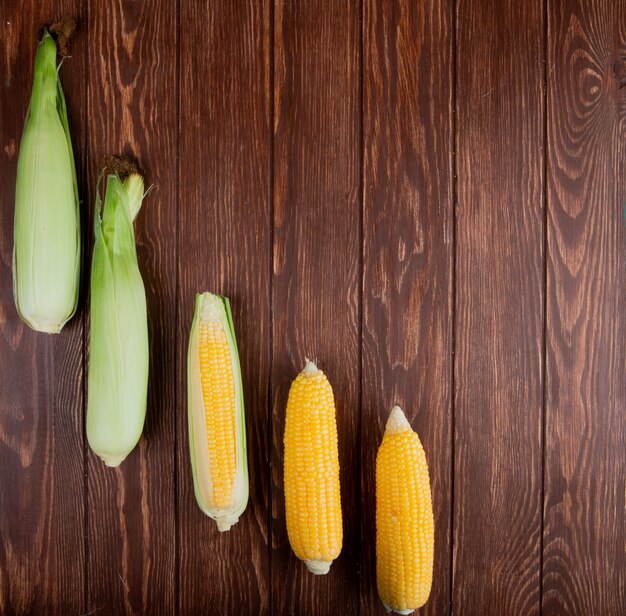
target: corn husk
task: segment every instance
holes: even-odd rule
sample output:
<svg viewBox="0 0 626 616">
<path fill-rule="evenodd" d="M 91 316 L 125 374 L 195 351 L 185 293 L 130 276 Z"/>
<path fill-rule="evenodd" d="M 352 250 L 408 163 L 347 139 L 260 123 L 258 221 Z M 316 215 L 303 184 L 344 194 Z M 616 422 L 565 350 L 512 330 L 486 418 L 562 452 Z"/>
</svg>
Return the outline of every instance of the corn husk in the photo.
<svg viewBox="0 0 626 616">
<path fill-rule="evenodd" d="M 134 448 L 140 438 L 145 420 L 149 361 L 149 349 L 145 289 L 138 267 L 133 226 L 133 213 L 138 213 L 143 197 L 143 182 L 137 174 L 132 174 L 124 183 L 116 173 L 107 177 L 104 209 L 99 193 L 96 198 L 95 229 L 95 240 L 91 274 L 90 348 L 88 378 L 87 434 L 90 447 L 109 466 L 118 466 Z M 139 184 L 142 190 L 128 190 Z"/>
<path fill-rule="evenodd" d="M 20 146 L 17 169 L 13 262 L 13 284 L 15 304 L 20 317 L 34 330 L 49 333 L 58 333 L 76 311 L 79 291 L 80 263 L 80 221 L 77 182 L 64 96 L 60 82 L 56 60 L 57 46 L 47 30 L 37 50 L 32 93 Z"/>
</svg>

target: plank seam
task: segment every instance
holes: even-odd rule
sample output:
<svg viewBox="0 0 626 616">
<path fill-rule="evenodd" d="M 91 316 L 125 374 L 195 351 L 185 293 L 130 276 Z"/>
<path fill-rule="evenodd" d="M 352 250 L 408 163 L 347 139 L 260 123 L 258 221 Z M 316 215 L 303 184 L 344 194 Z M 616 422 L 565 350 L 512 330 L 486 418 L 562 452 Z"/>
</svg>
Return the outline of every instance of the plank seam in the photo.
<svg viewBox="0 0 626 616">
<path fill-rule="evenodd" d="M 360 37 L 359 62 L 359 91 L 360 113 L 359 151 L 360 159 L 359 196 L 360 214 L 358 222 L 358 235 L 360 248 L 359 259 L 358 315 L 358 348 L 357 377 L 358 423 L 357 430 L 359 447 L 361 451 L 357 461 L 358 495 L 356 506 L 357 518 L 360 522 L 360 530 L 356 556 L 359 594 L 357 598 L 357 614 L 360 616 L 361 612 L 362 578 L 361 561 L 363 537 L 362 498 L 363 489 L 362 482 L 362 464 L 363 388 L 363 322 L 364 300 L 364 199 L 365 165 L 365 152 L 364 73 L 365 36 L 364 17 L 364 0 L 360 0 L 359 7 Z"/>
<path fill-rule="evenodd" d="M 89 570 L 89 513 L 88 498 L 89 494 L 88 475 L 88 444 L 86 434 L 87 389 L 87 323 L 88 305 L 83 309 L 82 320 L 83 330 L 82 335 L 83 339 L 82 360 L 83 372 L 82 377 L 83 399 L 83 505 L 83 525 L 84 541 L 83 552 L 84 556 L 83 605 L 83 613 L 88 612 Z M 89 167 L 89 131 L 88 126 L 89 122 L 90 76 L 90 47 L 89 43 L 90 5 L 89 0 L 85 0 L 86 13 L 85 28 L 86 33 L 84 79 L 86 90 L 84 105 L 85 120 L 84 125 L 84 136 L 83 171 L 85 180 L 88 185 Z M 89 242 L 87 238 L 87 234 L 83 234 L 83 243 L 85 250 L 82 261 L 84 267 L 89 262 L 88 255 Z M 89 222 L 89 193 L 86 197 L 87 206 L 83 216 L 84 221 Z M 88 296 L 88 289 L 85 295 L 85 301 Z M 87 268 L 83 267 L 83 272 Z"/>
<path fill-rule="evenodd" d="M 451 330 L 451 344 L 452 356 L 450 380 L 450 398 L 451 420 L 450 450 L 451 454 L 450 471 L 450 503 L 449 542 L 450 546 L 449 557 L 449 615 L 453 615 L 454 542 L 455 471 L 456 407 L 456 348 L 457 334 L 456 330 L 457 322 L 456 316 L 457 296 L 457 213 L 458 201 L 457 160 L 458 138 L 457 113 L 457 83 L 458 79 L 457 68 L 458 4 L 458 0 L 455 0 L 452 5 L 451 15 L 452 27 L 452 100 L 451 104 L 452 158 L 451 162 L 452 174 L 452 268 L 451 276 L 452 296 L 451 317 L 452 321 Z"/>
<path fill-rule="evenodd" d="M 174 375 L 175 385 L 174 389 L 175 409 L 179 409 L 180 391 L 178 375 L 179 371 L 179 342 L 178 337 L 180 333 L 179 292 L 180 282 L 179 278 L 180 268 L 179 222 L 180 214 L 180 134 L 181 130 L 180 117 L 180 69 L 181 65 L 180 32 L 180 0 L 176 0 L 175 18 L 176 46 L 176 56 L 175 60 L 176 68 L 176 135 L 175 151 L 176 163 L 176 194 L 175 269 L 176 274 L 174 323 L 175 331 L 174 358 Z M 174 557 L 175 615 L 180 614 L 180 566 L 179 499 L 179 479 L 178 430 L 174 429 L 174 469 L 173 480 L 174 490 L 175 544 Z M 173 423 L 177 427 L 176 415 Z"/>
<path fill-rule="evenodd" d="M 268 507 L 267 516 L 269 594 L 268 598 L 269 614 L 273 614 L 273 587 L 272 564 L 273 550 L 272 537 L 273 501 L 272 467 L 273 423 L 273 349 L 274 325 L 273 304 L 274 248 L 274 217 L 275 213 L 274 202 L 275 194 L 274 190 L 275 170 L 275 133 L 274 129 L 275 119 L 274 91 L 275 85 L 275 9 L 274 0 L 269 3 L 269 159 L 269 187 L 268 191 L 269 207 L 269 235 L 268 239 L 269 257 L 268 262 L 269 274 L 268 278 L 269 298 L 268 386 L 267 391 L 267 450 L 268 454 L 267 463 Z"/>
<path fill-rule="evenodd" d="M 548 108 L 547 104 L 548 78 L 548 0 L 543 1 L 543 48 L 544 54 L 543 95 L 542 99 L 543 105 L 543 131 L 544 135 L 543 168 L 543 268 L 542 276 L 543 294 L 542 368 L 542 399 L 541 422 L 541 504 L 540 529 L 539 582 L 539 614 L 543 615 L 543 584 L 544 550 L 545 508 L 546 442 L 546 400 L 547 390 L 546 386 L 547 364 L 547 296 L 548 290 L 547 281 L 548 239 L 548 137 Z"/>
</svg>

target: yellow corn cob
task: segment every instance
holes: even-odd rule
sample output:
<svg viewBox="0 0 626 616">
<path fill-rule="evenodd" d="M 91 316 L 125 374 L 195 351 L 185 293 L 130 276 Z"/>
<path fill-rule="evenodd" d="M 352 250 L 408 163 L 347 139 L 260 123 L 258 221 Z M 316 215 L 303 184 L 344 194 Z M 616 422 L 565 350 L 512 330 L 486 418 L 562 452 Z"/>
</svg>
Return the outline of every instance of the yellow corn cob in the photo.
<svg viewBox="0 0 626 616">
<path fill-rule="evenodd" d="M 297 557 L 304 562 L 313 574 L 327 574 L 332 563 L 339 555 L 342 545 L 342 520 L 340 494 L 338 451 L 334 398 L 331 386 L 323 372 L 312 362 L 307 360 L 306 366 L 293 382 L 289 394 L 287 406 L 284 439 L 284 484 L 287 530 L 291 546 Z"/>
<path fill-rule="evenodd" d="M 383 439 L 378 451 L 376 462 L 376 544 L 378 593 L 386 609 L 401 614 L 409 614 L 426 603 L 431 590 L 434 552 L 434 523 L 428 469 L 425 454 L 418 436 L 412 429 L 400 407 L 394 406 L 390 414 Z"/>
<path fill-rule="evenodd" d="M 243 402 L 240 369 L 229 304 L 227 299 L 210 293 L 197 295 L 195 316 L 190 341 L 188 363 L 189 377 L 189 417 L 190 443 L 196 498 L 201 509 L 216 521 L 220 531 L 228 530 L 236 522 L 246 506 L 248 497 L 248 485 Z"/>
<path fill-rule="evenodd" d="M 226 508 L 231 505 L 236 463 L 235 448 L 235 397 L 230 352 L 224 329 L 218 321 L 201 321 L 199 325 L 199 355 L 202 391 L 205 404 L 205 416 L 209 458 L 212 474 L 213 498 L 216 508 Z M 224 412 L 215 412 L 219 408 Z"/>
</svg>

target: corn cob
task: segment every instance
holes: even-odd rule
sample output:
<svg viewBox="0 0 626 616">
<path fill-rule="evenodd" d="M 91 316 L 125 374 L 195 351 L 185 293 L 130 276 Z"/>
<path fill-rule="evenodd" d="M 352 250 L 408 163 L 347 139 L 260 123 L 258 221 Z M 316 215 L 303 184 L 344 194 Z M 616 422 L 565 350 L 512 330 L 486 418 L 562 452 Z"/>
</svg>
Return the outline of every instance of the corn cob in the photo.
<svg viewBox="0 0 626 616">
<path fill-rule="evenodd" d="M 240 367 L 230 305 L 227 298 L 209 293 L 196 295 L 195 311 L 188 352 L 188 416 L 191 459 L 196 499 L 202 511 L 216 521 L 219 531 L 227 531 L 236 523 L 246 507 L 248 498 L 248 475 L 246 451 L 245 418 Z"/>
<path fill-rule="evenodd" d="M 290 544 L 297 557 L 304 562 L 313 574 L 327 574 L 332 563 L 339 555 L 342 545 L 342 516 L 341 509 L 337 434 L 334 399 L 331 386 L 323 372 L 312 362 L 307 360 L 306 366 L 293 382 L 288 397 L 284 438 L 284 484 L 287 528 Z"/>
<path fill-rule="evenodd" d="M 408 614 L 425 604 L 430 593 L 432 579 L 434 544 L 434 523 L 428 469 L 425 454 L 418 436 L 411 428 L 403 412 L 398 406 L 394 406 L 389 417 L 382 443 L 379 448 L 376 461 L 376 544 L 378 593 L 386 609 L 401 614 Z"/>
<path fill-rule="evenodd" d="M 90 350 L 88 376 L 87 435 L 91 449 L 109 466 L 118 466 L 136 445 L 142 433 L 146 412 L 149 359 L 148 329 L 145 291 L 138 265 L 132 220 L 139 210 L 143 199 L 143 178 L 135 172 L 122 181 L 117 173 L 107 175 L 104 209 L 98 190 L 94 220 L 95 238 L 91 274 Z"/>
<path fill-rule="evenodd" d="M 58 333 L 75 312 L 77 306 L 81 257 L 79 206 L 75 167 L 69 131 L 65 101 L 56 60 L 57 46 L 46 29 L 36 55 L 32 93 L 21 142 L 17 168 L 13 264 L 13 285 L 15 304 L 20 317 L 34 330 L 49 333 Z"/>
</svg>

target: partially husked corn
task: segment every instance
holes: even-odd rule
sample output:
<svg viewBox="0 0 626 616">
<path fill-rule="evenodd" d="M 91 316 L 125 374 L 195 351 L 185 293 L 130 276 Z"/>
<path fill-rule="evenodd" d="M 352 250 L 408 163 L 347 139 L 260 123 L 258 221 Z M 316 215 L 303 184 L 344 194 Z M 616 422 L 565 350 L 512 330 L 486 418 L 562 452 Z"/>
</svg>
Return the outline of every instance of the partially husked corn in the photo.
<svg viewBox="0 0 626 616">
<path fill-rule="evenodd" d="M 291 547 L 298 558 L 304 561 L 310 571 L 316 574 L 325 574 L 341 551 L 343 535 L 340 490 L 337 434 L 334 399 L 332 388 L 325 375 L 313 362 L 307 361 L 306 366 L 293 382 L 288 397 L 284 438 L 284 485 L 287 529 Z"/>
<path fill-rule="evenodd" d="M 209 293 L 197 294 L 188 355 L 189 429 L 191 458 L 196 498 L 201 510 L 215 520 L 220 531 L 225 531 L 235 524 L 246 507 L 248 498 L 248 475 L 246 453 L 245 420 L 240 368 L 230 305 L 227 298 Z"/>
<path fill-rule="evenodd" d="M 389 417 L 382 443 L 379 448 L 376 461 L 376 556 L 377 582 L 379 595 L 386 609 L 402 614 L 408 614 L 426 603 L 431 590 L 434 552 L 434 522 L 428 470 L 425 454 L 418 436 L 412 429 L 401 409 L 395 405 Z"/>
</svg>

